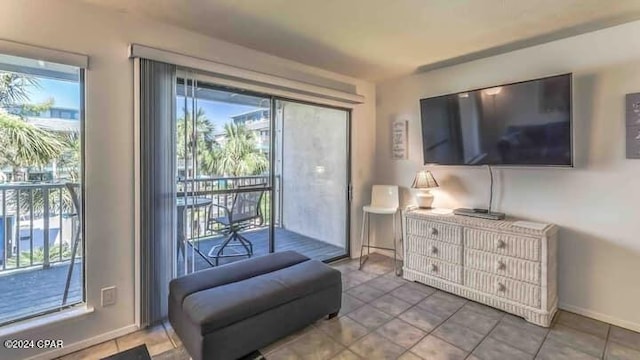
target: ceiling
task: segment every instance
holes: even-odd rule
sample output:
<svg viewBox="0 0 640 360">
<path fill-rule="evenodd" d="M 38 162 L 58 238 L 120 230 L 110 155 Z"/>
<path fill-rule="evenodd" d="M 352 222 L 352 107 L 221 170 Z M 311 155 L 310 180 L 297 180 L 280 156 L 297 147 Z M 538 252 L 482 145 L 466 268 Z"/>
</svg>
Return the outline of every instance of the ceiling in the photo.
<svg viewBox="0 0 640 360">
<path fill-rule="evenodd" d="M 339 73 L 374 81 L 427 69 L 459 60 L 481 57 L 626 22 L 640 18 L 640 0 L 537 0 L 533 1 L 515 0 L 185 0 L 81 0 L 116 10 L 150 18 L 278 56 Z"/>
</svg>

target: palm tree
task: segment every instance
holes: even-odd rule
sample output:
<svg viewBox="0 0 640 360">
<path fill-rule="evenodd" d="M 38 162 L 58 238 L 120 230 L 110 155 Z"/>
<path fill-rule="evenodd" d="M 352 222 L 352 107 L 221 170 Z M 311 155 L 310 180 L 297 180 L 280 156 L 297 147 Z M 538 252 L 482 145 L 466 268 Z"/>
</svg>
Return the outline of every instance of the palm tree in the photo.
<svg viewBox="0 0 640 360">
<path fill-rule="evenodd" d="M 13 179 L 17 178 L 18 170 L 23 167 L 43 166 L 48 164 L 64 155 L 73 158 L 77 158 L 75 165 L 79 164 L 79 148 L 68 148 L 59 135 L 42 129 L 24 121 L 20 117 L 9 114 L 0 109 L 0 166 L 12 166 Z M 44 210 L 44 189 L 37 189 L 31 192 L 23 191 L 13 191 L 8 198 L 8 204 L 16 207 L 18 196 L 20 200 L 20 206 L 23 213 L 41 214 Z M 72 209 L 72 202 L 68 192 L 59 189 L 49 192 L 49 209 L 56 212 Z"/>
<path fill-rule="evenodd" d="M 212 138 L 214 129 L 214 125 L 209 122 L 203 109 L 199 108 L 196 113 L 195 120 L 195 132 L 194 129 L 194 122 L 189 111 L 185 112 L 185 116 L 177 119 L 176 134 L 177 159 L 185 162 L 185 169 L 189 168 L 190 164 L 193 159 L 193 151 L 196 151 L 196 159 L 198 167 L 206 171 L 211 170 L 215 160 L 213 156 L 215 152 L 215 143 Z"/>
<path fill-rule="evenodd" d="M 11 166 L 15 180 L 19 167 L 44 166 L 60 156 L 64 149 L 64 144 L 56 134 L 44 130 L 26 122 L 21 116 L 9 114 L 6 109 L 18 107 L 19 114 L 23 114 L 27 111 L 41 111 L 53 105 L 53 98 L 40 105 L 31 105 L 27 103 L 30 99 L 29 92 L 29 87 L 40 87 L 37 78 L 29 75 L 6 72 L 0 72 L 0 121 L 0 166 Z"/>
<path fill-rule="evenodd" d="M 53 105 L 53 98 L 41 104 L 30 104 L 29 87 L 40 87 L 36 77 L 28 75 L 4 72 L 0 72 L 0 167 L 10 166 L 15 180 L 19 169 L 24 167 L 45 166 L 57 160 L 71 175 L 72 181 L 77 181 L 79 177 L 80 151 L 80 139 L 77 133 L 65 135 L 45 130 L 27 122 L 24 118 L 28 113 L 45 111 Z M 40 214 L 44 211 L 45 195 L 45 189 L 38 189 L 31 191 L 15 191 L 10 193 L 7 200 L 10 206 L 17 206 L 18 198 L 22 213 Z M 68 192 L 60 189 L 48 191 L 49 209 L 60 214 L 64 210 L 71 209 L 73 205 Z M 19 115 L 7 113 L 7 109 Z"/>
<path fill-rule="evenodd" d="M 71 182 L 76 182 L 80 180 L 81 147 L 80 134 L 74 131 L 69 133 L 61 134 L 60 138 L 63 144 L 63 150 L 56 162 L 59 169 L 62 169 L 69 177 Z"/>
<path fill-rule="evenodd" d="M 60 156 L 64 149 L 64 145 L 56 134 L 46 131 L 31 124 L 14 115 L 9 114 L 4 111 L 0 111 L 0 165 L 11 166 L 15 177 L 19 168 L 33 166 L 44 166 Z"/>
<path fill-rule="evenodd" d="M 257 146 L 257 142 L 253 133 L 247 129 L 244 125 L 227 123 L 225 126 L 225 136 L 226 140 L 220 149 L 217 159 L 217 169 L 218 173 L 228 176 L 236 176 L 258 175 L 264 172 L 268 167 L 269 162 L 265 154 L 263 154 Z"/>
<path fill-rule="evenodd" d="M 193 157 L 194 147 L 198 170 L 205 174 L 212 175 L 238 176 L 255 175 L 263 173 L 268 167 L 268 159 L 258 148 L 254 134 L 243 125 L 225 124 L 224 135 L 225 140 L 223 144 L 219 144 L 213 139 L 214 125 L 207 119 L 205 111 L 201 108 L 196 111 L 195 122 L 195 132 L 193 131 L 194 125 L 189 112 L 177 120 L 177 159 L 185 162 L 185 168 L 189 168 Z"/>
<path fill-rule="evenodd" d="M 20 205 L 20 213 L 25 214 L 30 213 L 34 216 L 43 216 L 45 208 L 45 197 L 48 197 L 48 209 L 50 215 L 68 213 L 74 211 L 74 205 L 70 192 L 63 188 L 55 188 L 47 190 L 43 188 L 20 190 L 16 190 L 10 193 L 7 200 L 10 206 L 15 206 Z M 80 134 L 75 132 L 64 134 L 50 134 L 60 141 L 62 147 L 58 157 L 50 161 L 55 161 L 59 169 L 64 171 L 70 178 L 65 181 L 80 182 Z M 0 125 L 0 133 L 2 128 Z"/>
<path fill-rule="evenodd" d="M 0 106 L 5 107 L 24 103 L 29 101 L 29 95 L 28 88 L 31 86 L 38 87 L 39 85 L 36 78 L 28 75 L 6 72 L 2 72 L 0 75 Z"/>
</svg>

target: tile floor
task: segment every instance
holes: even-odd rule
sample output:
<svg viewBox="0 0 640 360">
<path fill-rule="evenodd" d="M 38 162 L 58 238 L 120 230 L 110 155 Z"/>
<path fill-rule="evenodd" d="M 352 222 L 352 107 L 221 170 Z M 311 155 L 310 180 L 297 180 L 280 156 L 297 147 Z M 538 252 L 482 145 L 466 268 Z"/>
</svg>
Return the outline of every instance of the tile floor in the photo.
<svg viewBox="0 0 640 360">
<path fill-rule="evenodd" d="M 419 284 L 409 282 L 394 276 L 392 259 L 373 254 L 362 271 L 357 270 L 358 262 L 351 259 L 332 265 L 342 272 L 344 289 L 342 309 L 339 316 L 331 320 L 321 320 L 301 331 L 277 342 L 261 350 L 268 360 L 329 359 L 343 360 L 360 359 L 374 360 L 383 359 L 417 360 L 444 359 L 494 360 L 521 359 L 563 360 L 598 359 L 640 360 L 640 334 L 572 313 L 560 311 L 550 329 L 529 324 L 522 319 L 465 299 Z M 99 359 L 146 342 L 154 360 L 183 360 L 190 359 L 169 324 L 165 324 L 138 332 L 65 356 L 60 360 L 81 359 Z"/>
</svg>

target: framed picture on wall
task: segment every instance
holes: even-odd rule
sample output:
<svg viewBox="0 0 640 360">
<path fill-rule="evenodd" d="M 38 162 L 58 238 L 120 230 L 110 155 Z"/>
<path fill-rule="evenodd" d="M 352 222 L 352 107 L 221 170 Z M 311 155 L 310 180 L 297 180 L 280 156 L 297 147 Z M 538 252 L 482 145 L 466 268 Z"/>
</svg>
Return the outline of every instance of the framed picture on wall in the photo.
<svg viewBox="0 0 640 360">
<path fill-rule="evenodd" d="M 404 160 L 408 159 L 408 120 L 402 119 L 393 119 L 391 126 L 391 132 L 392 140 L 391 144 L 392 148 L 392 160 Z"/>
<path fill-rule="evenodd" d="M 626 155 L 627 159 L 640 159 L 640 93 L 634 93 L 630 94 L 627 94 L 625 99 L 626 107 Z"/>
</svg>

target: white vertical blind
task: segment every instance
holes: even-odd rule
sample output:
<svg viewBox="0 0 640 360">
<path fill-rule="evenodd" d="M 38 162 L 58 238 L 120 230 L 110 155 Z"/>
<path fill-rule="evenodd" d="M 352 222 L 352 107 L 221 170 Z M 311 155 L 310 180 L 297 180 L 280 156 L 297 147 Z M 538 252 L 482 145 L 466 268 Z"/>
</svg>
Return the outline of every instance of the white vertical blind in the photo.
<svg viewBox="0 0 640 360">
<path fill-rule="evenodd" d="M 168 308 L 168 286 L 172 276 L 172 269 L 170 265 L 173 261 L 177 226 L 176 213 L 175 152 L 176 80 L 176 66 L 143 59 L 140 62 L 140 151 L 141 155 L 140 184 L 140 221 L 141 225 L 140 242 L 141 277 L 141 321 L 144 326 L 161 320 L 167 316 Z"/>
</svg>

